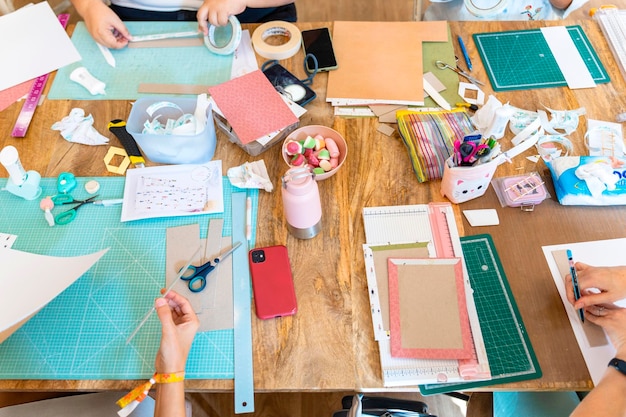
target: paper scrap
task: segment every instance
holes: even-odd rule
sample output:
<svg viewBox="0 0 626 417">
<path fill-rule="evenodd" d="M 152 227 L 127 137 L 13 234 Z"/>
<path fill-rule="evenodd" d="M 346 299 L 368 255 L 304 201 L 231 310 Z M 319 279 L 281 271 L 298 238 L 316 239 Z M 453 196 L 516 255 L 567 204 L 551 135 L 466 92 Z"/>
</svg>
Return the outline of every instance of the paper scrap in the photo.
<svg viewBox="0 0 626 417">
<path fill-rule="evenodd" d="M 570 89 L 591 88 L 597 86 L 568 31 L 565 26 L 555 26 L 553 27 L 542 27 L 541 31 Z"/>
<path fill-rule="evenodd" d="M 88 255 L 72 257 L 57 257 L 34 254 L 3 247 L 0 251 L 0 289 L 0 303 L 3 312 L 0 316 L 0 343 L 6 339 L 28 320 L 80 277 L 88 270 L 107 252 L 109 248 Z"/>
</svg>

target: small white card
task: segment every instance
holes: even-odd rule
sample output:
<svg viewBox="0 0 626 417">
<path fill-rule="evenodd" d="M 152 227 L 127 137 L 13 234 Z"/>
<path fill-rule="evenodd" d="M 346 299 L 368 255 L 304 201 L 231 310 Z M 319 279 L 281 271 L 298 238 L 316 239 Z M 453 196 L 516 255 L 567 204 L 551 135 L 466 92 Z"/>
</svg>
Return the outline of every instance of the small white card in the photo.
<svg viewBox="0 0 626 417">
<path fill-rule="evenodd" d="M 499 219 L 497 211 L 494 209 L 477 209 L 475 210 L 463 210 L 463 213 L 468 221 L 472 227 L 484 226 L 488 226 L 499 225 Z"/>
</svg>

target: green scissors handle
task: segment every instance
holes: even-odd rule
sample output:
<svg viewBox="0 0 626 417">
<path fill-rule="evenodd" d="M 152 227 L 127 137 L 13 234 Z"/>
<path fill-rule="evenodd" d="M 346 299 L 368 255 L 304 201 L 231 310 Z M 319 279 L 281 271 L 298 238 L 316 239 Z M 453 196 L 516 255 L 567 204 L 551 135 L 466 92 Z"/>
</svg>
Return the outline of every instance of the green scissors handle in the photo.
<svg viewBox="0 0 626 417">
<path fill-rule="evenodd" d="M 86 204 L 92 203 L 97 197 L 97 195 L 91 197 L 85 200 L 74 200 L 71 196 L 67 195 L 59 195 L 52 197 L 54 204 L 66 204 L 77 203 L 77 205 L 70 209 L 60 213 L 55 216 L 55 222 L 60 225 L 65 225 L 71 223 L 76 217 L 78 208 Z"/>
</svg>

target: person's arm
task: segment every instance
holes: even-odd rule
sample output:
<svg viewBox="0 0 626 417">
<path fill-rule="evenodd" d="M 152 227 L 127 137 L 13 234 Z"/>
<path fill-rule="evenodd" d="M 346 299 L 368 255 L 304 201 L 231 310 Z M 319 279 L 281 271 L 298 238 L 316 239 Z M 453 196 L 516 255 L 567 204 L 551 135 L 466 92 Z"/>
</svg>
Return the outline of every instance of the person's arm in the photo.
<svg viewBox="0 0 626 417">
<path fill-rule="evenodd" d="M 600 382 L 584 399 L 571 415 L 573 417 L 601 416 L 605 417 L 626 416 L 626 376 L 613 367 L 608 367 Z M 626 309 L 601 307 L 594 306 L 587 308 L 586 319 L 595 324 L 602 326 L 616 348 L 616 357 L 626 361 Z"/>
<path fill-rule="evenodd" d="M 176 292 L 172 291 L 155 301 L 155 307 L 162 325 L 162 334 L 160 346 L 155 362 L 156 374 L 167 374 L 184 372 L 189 351 L 199 325 L 198 319 L 189 301 Z M 185 417 L 185 404 L 184 381 L 161 383 L 156 385 L 155 411 L 154 417 Z"/>
<path fill-rule="evenodd" d="M 197 18 L 200 30 L 206 35 L 208 32 L 208 23 L 217 26 L 223 26 L 227 24 L 230 16 L 242 13 L 246 7 L 255 8 L 274 7 L 286 5 L 294 2 L 294 0 L 205 0 L 197 13 Z"/>
<path fill-rule="evenodd" d="M 131 35 L 126 27 L 119 17 L 101 0 L 70 0 L 78 13 L 83 19 L 87 29 L 95 41 L 104 46 L 116 49 L 122 48 L 127 45 Z"/>
</svg>

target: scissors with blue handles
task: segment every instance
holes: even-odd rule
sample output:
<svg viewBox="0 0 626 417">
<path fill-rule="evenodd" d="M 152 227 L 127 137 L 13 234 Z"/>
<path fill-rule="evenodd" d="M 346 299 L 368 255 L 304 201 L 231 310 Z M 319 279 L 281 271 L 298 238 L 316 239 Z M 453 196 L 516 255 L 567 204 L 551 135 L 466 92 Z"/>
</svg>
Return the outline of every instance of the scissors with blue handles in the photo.
<svg viewBox="0 0 626 417">
<path fill-rule="evenodd" d="M 180 277 L 183 281 L 187 281 L 189 290 L 195 293 L 202 291 L 206 286 L 208 275 L 214 271 L 218 264 L 233 253 L 241 244 L 241 242 L 237 242 L 231 249 L 221 254 L 212 261 L 209 261 L 199 266 L 189 265 L 184 273 Z"/>
<path fill-rule="evenodd" d="M 77 214 L 77 210 L 83 205 L 93 203 L 98 196 L 99 195 L 95 195 L 85 200 L 77 200 L 72 197 L 68 194 L 61 194 L 50 197 L 55 205 L 76 204 L 75 206 L 70 209 L 60 213 L 55 216 L 55 220 L 56 224 L 65 225 L 71 223 L 75 218 Z"/>
</svg>

